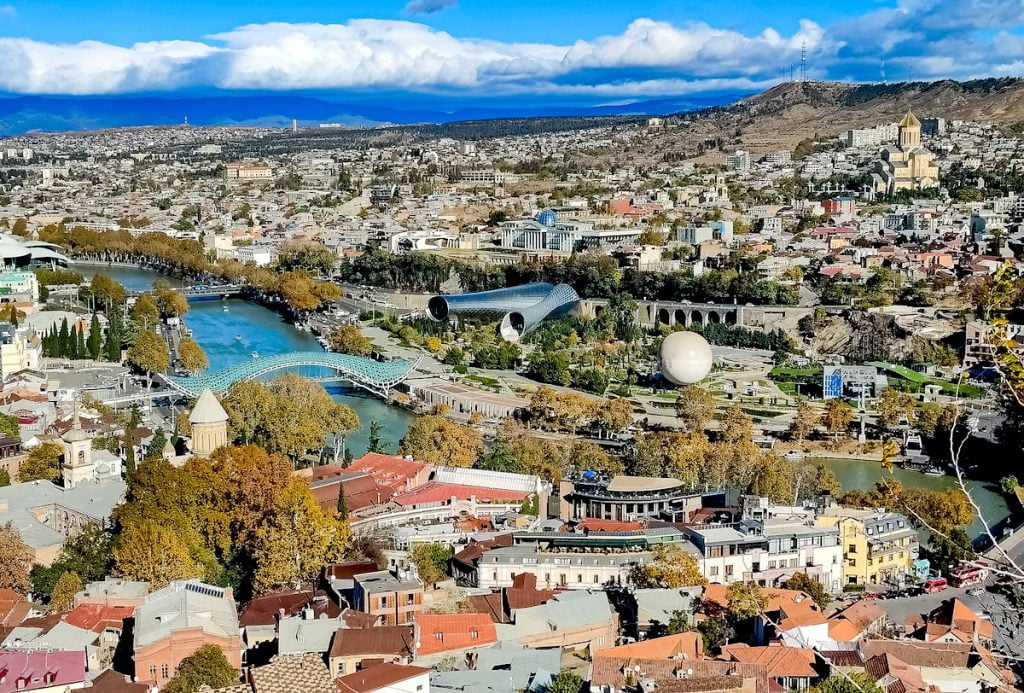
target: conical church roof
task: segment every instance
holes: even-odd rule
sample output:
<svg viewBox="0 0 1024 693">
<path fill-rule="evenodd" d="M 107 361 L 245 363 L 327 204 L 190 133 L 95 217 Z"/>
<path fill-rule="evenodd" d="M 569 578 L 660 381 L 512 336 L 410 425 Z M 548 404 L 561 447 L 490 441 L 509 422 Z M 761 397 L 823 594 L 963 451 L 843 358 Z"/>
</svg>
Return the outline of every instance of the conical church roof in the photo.
<svg viewBox="0 0 1024 693">
<path fill-rule="evenodd" d="M 204 389 L 200 395 L 189 417 L 190 424 L 218 424 L 228 421 L 228 415 L 213 393 L 210 389 Z"/>
<path fill-rule="evenodd" d="M 899 124 L 899 128 L 916 127 L 921 127 L 921 124 L 917 117 L 910 111 L 908 111 Z"/>
</svg>

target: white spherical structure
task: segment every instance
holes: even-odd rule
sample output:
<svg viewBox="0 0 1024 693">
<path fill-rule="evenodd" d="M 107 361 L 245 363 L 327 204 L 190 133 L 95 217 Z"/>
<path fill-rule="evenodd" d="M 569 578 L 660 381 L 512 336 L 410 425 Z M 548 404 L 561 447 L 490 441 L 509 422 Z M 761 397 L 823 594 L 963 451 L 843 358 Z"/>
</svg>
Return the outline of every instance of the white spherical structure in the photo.
<svg viewBox="0 0 1024 693">
<path fill-rule="evenodd" d="M 707 376 L 711 369 L 713 361 L 711 348 L 707 341 L 698 333 L 687 331 L 670 333 L 665 337 L 660 351 L 661 371 L 665 378 L 676 385 L 687 385 L 697 383 Z"/>
</svg>

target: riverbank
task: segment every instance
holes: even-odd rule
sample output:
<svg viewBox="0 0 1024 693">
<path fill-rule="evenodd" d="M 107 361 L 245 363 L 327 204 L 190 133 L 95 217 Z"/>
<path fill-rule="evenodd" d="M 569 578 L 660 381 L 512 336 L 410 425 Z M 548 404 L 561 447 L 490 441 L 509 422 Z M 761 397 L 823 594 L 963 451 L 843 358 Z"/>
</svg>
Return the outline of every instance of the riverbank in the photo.
<svg viewBox="0 0 1024 693">
<path fill-rule="evenodd" d="M 207 354 L 211 370 L 219 370 L 251 359 L 253 351 L 263 356 L 302 351 L 314 351 L 322 349 L 315 337 L 309 333 L 298 329 L 278 312 L 246 299 L 234 298 L 225 300 L 193 301 L 183 323 Z M 356 457 L 367 450 L 370 421 L 380 422 L 382 439 L 393 453 L 414 418 L 412 413 L 383 401 L 356 388 L 340 385 L 328 385 L 327 389 L 335 401 L 348 405 L 360 418 L 361 430 L 347 437 L 346 445 Z M 153 270 L 130 265 L 112 266 L 102 263 L 89 266 L 119 282 L 127 289 L 141 291 L 151 289 L 153 281 L 167 277 Z M 325 374 L 316 369 L 294 369 L 298 374 L 317 377 Z"/>
</svg>

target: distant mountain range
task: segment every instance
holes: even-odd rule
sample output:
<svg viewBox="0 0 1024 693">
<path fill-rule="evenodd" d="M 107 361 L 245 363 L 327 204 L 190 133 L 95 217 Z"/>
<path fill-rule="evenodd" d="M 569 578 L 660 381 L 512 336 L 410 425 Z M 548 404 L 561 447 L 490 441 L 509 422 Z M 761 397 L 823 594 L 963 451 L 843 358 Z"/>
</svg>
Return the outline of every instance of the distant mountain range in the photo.
<svg viewBox="0 0 1024 693">
<path fill-rule="evenodd" d="M 119 127 L 178 125 L 187 118 L 190 124 L 200 126 L 230 125 L 286 127 L 295 119 L 302 125 L 337 123 L 353 127 L 395 124 L 444 123 L 459 121 L 533 117 L 636 115 L 660 115 L 689 111 L 733 102 L 746 93 L 720 93 L 713 95 L 593 106 L 539 105 L 532 103 L 521 106 L 461 106 L 450 109 L 412 105 L 389 105 L 385 102 L 338 102 L 323 98 L 286 95 L 168 97 L 143 96 L 131 97 L 58 97 L 18 96 L 0 97 L 0 135 L 14 135 L 32 132 L 80 131 Z"/>
</svg>

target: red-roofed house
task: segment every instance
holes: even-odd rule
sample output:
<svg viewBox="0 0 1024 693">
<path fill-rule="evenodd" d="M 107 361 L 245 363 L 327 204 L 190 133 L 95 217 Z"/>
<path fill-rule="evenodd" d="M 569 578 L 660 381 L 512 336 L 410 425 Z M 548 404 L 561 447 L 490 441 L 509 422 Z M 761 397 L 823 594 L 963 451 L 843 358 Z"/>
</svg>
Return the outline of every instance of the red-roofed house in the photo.
<svg viewBox="0 0 1024 693">
<path fill-rule="evenodd" d="M 426 483 L 429 479 L 431 467 L 425 463 L 398 456 L 385 455 L 373 452 L 369 452 L 355 461 L 348 467 L 349 471 L 366 473 L 375 479 L 379 485 L 387 487 L 398 493 L 413 489 Z"/>
<path fill-rule="evenodd" d="M 9 589 L 0 589 L 0 627 L 8 628 L 16 626 L 22 623 L 28 616 L 31 610 L 31 605 L 21 594 Z"/>
<path fill-rule="evenodd" d="M 493 503 L 521 505 L 531 494 L 521 491 L 437 482 L 430 482 L 422 486 L 394 497 L 395 502 L 406 508 L 419 508 L 449 505 L 454 505 L 461 500 L 479 503 Z"/>
<path fill-rule="evenodd" d="M 993 634 L 993 626 L 990 621 L 983 619 L 958 598 L 953 598 L 946 601 L 926 615 L 908 617 L 906 630 L 909 636 L 928 642 L 967 643 L 976 643 L 987 647 L 991 645 Z"/>
<path fill-rule="evenodd" d="M 416 660 L 420 662 L 425 661 L 435 661 L 452 654 L 462 654 L 470 650 L 497 642 L 497 631 L 494 623 L 487 614 L 474 613 L 446 614 L 431 614 L 421 613 L 416 616 L 415 628 L 416 642 Z"/>
<path fill-rule="evenodd" d="M 86 680 L 86 656 L 84 650 L 72 651 L 18 651 L 0 650 L 0 671 L 5 673 L 0 679 L 0 693 L 14 693 L 18 691 L 64 691 L 83 687 Z"/>
<path fill-rule="evenodd" d="M 804 690 L 820 675 L 815 668 L 816 657 L 813 650 L 776 644 L 766 646 L 754 647 L 744 644 L 734 644 L 722 647 L 721 658 L 727 661 L 734 661 L 764 665 L 767 669 L 768 677 L 772 679 L 786 690 Z"/>
<path fill-rule="evenodd" d="M 375 666 L 336 679 L 337 688 L 339 693 L 402 693 L 406 691 L 428 691 L 430 669 L 414 666 L 406 666 L 390 663 L 382 663 Z"/>
</svg>

